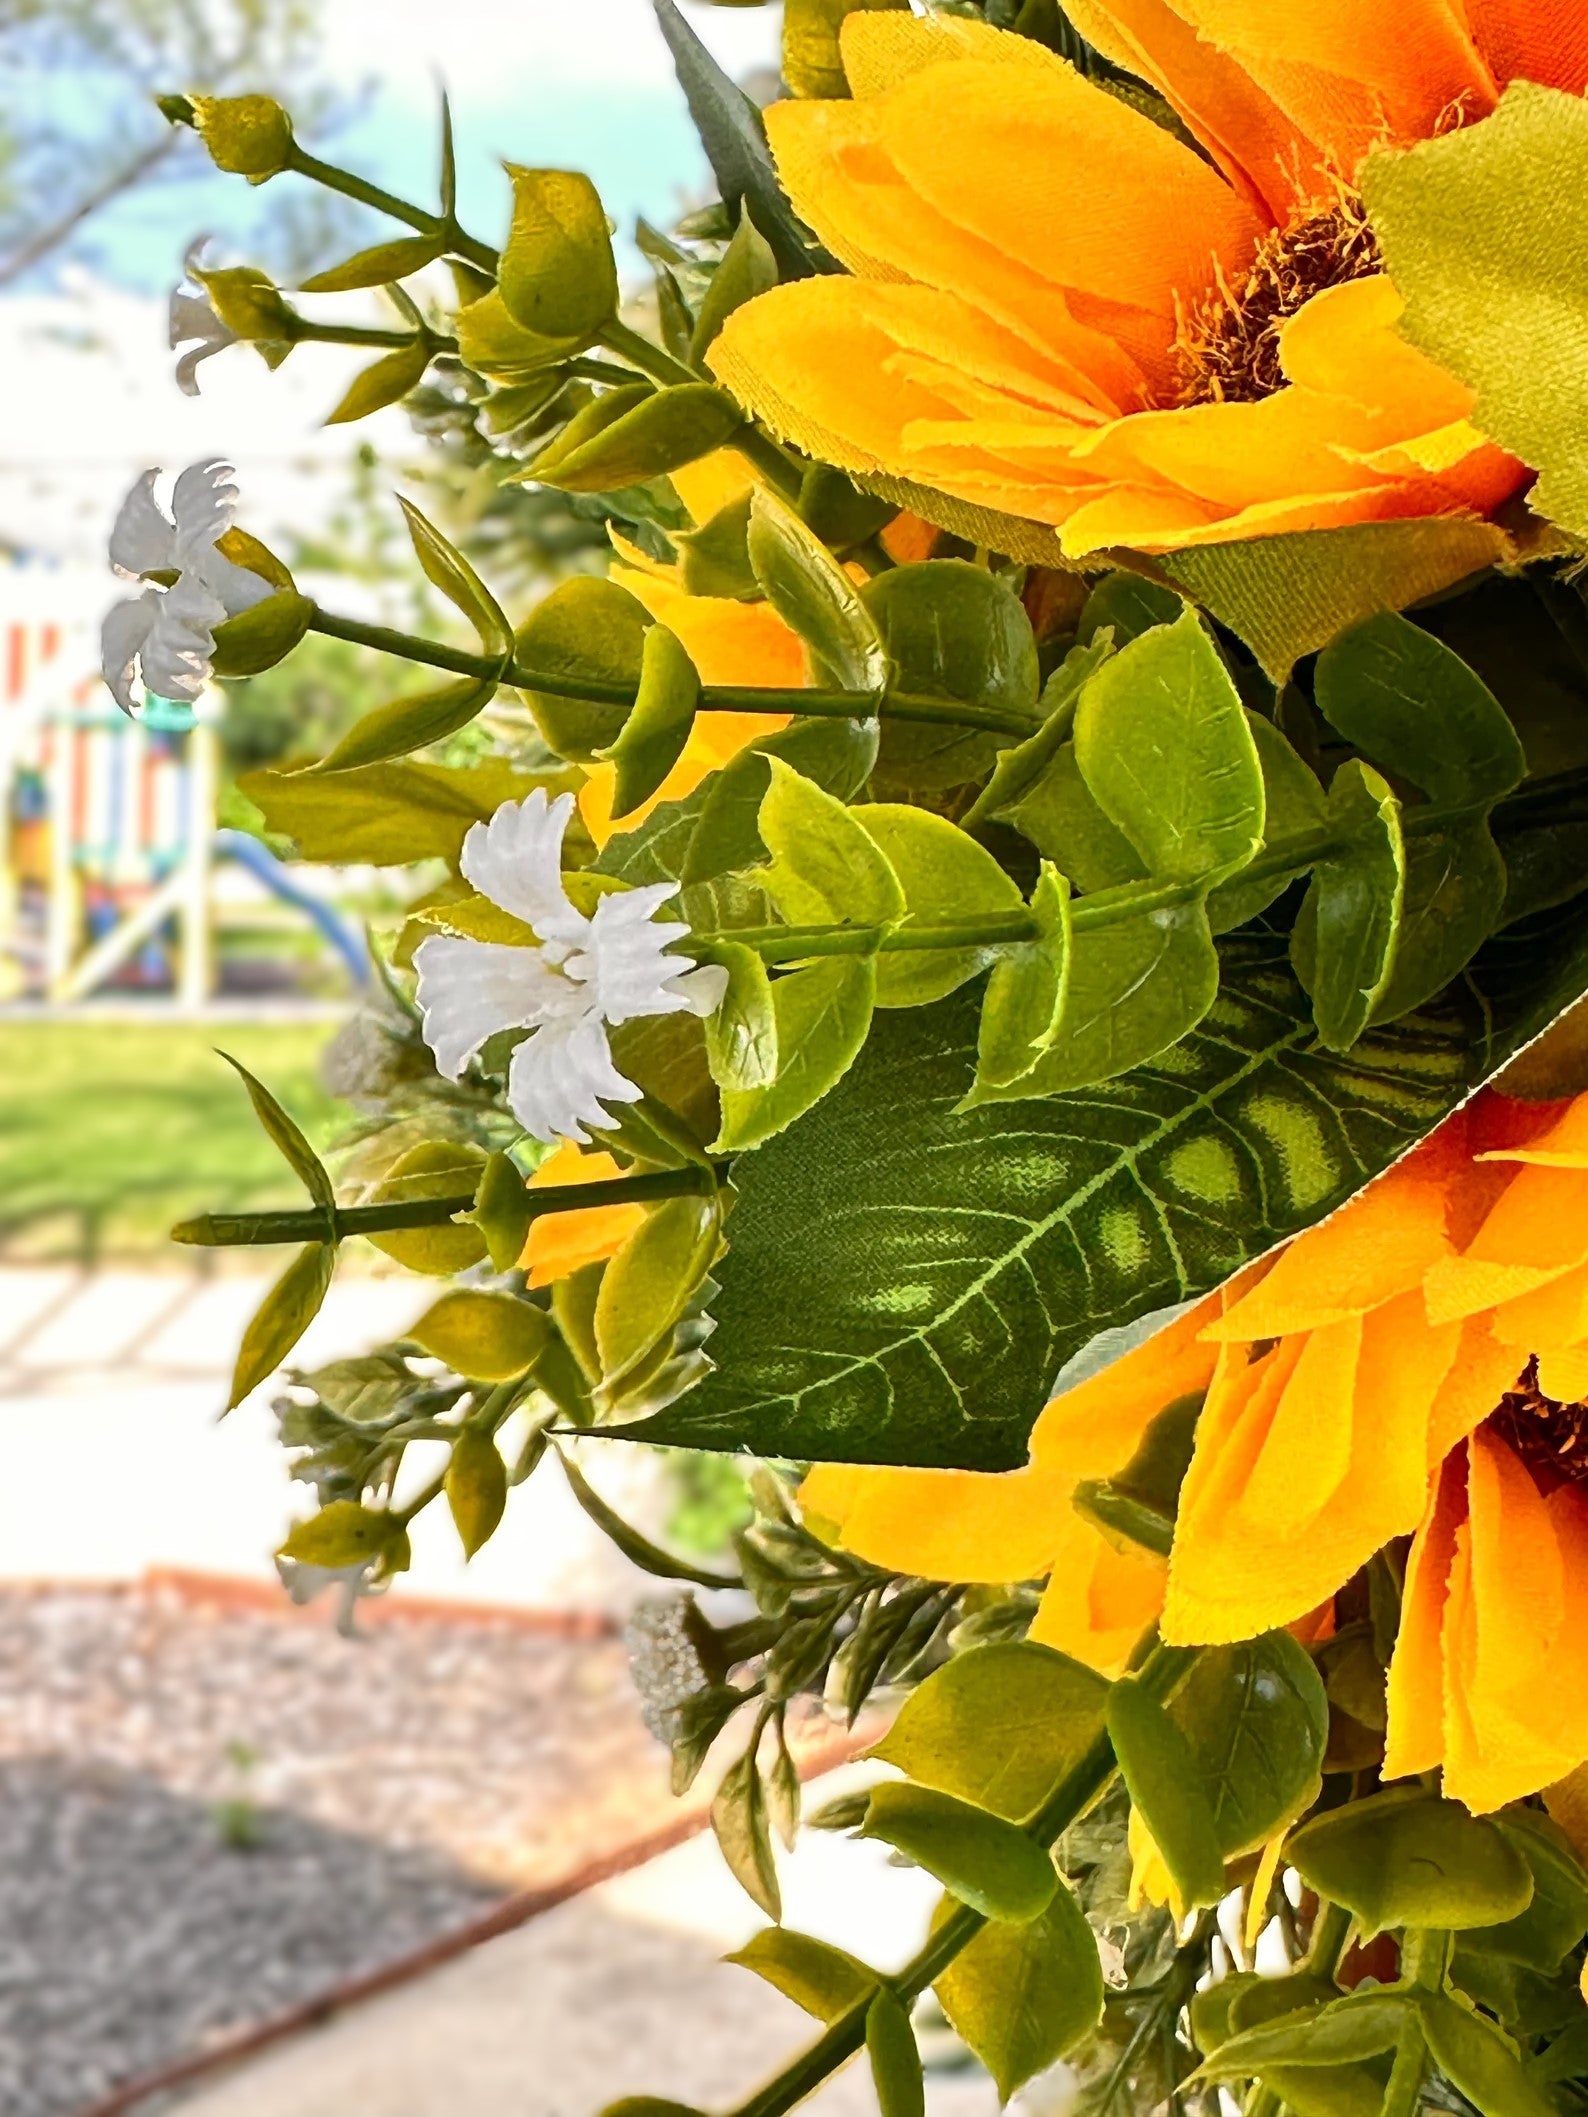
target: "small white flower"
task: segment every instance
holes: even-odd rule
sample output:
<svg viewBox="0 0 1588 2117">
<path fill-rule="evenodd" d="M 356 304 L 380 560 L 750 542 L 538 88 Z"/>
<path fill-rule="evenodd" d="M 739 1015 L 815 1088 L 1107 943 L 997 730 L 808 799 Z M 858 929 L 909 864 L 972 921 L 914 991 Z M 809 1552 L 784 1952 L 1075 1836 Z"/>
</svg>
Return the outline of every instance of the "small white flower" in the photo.
<svg viewBox="0 0 1588 2117">
<path fill-rule="evenodd" d="M 190 293 L 185 285 L 178 285 L 171 294 L 169 316 L 169 343 L 172 350 L 194 341 L 176 364 L 176 379 L 183 394 L 199 396 L 198 364 L 220 350 L 239 342 L 236 333 L 221 319 L 200 282 L 201 291 Z M 203 237 L 188 249 L 183 267 L 188 278 L 194 278 L 204 244 Z"/>
<path fill-rule="evenodd" d="M 238 495 L 231 466 L 217 460 L 190 465 L 175 481 L 170 517 L 156 503 L 153 490 L 159 471 L 144 472 L 123 503 L 110 537 L 112 568 L 128 578 L 174 572 L 178 578 L 167 588 L 149 584 L 140 595 L 115 604 L 101 627 L 104 679 L 124 712 L 134 712 L 133 676 L 136 668 L 147 694 L 191 703 L 212 674 L 215 626 L 265 600 L 275 591 L 262 578 L 224 557 L 216 543 L 232 525 Z"/>
<path fill-rule="evenodd" d="M 356 1622 L 358 1601 L 384 1593 L 390 1582 L 377 1576 L 375 1559 L 365 1559 L 343 1567 L 327 1568 L 278 1556 L 275 1562 L 278 1576 L 292 1604 L 304 1607 L 328 1590 L 335 1590 L 336 1630 L 348 1639 L 358 1636 Z"/>
<path fill-rule="evenodd" d="M 527 1028 L 533 1032 L 515 1049 L 508 1076 L 508 1104 L 527 1132 L 543 1143 L 588 1141 L 587 1127 L 606 1127 L 612 1120 L 603 1103 L 638 1101 L 643 1093 L 614 1066 L 606 1029 L 632 1019 L 683 1011 L 707 1016 L 722 1002 L 727 973 L 667 952 L 669 944 L 688 935 L 687 924 L 659 923 L 655 915 L 676 889 L 669 883 L 604 894 L 588 918 L 568 899 L 561 873 L 561 844 L 574 805 L 571 793 L 551 802 L 539 787 L 522 802 L 504 804 L 486 823 L 475 823 L 464 840 L 460 869 L 476 891 L 534 929 L 536 945 L 515 946 L 440 935 L 425 940 L 414 955 L 425 1035 L 442 1073 L 455 1080 L 489 1037 L 501 1030 Z"/>
</svg>

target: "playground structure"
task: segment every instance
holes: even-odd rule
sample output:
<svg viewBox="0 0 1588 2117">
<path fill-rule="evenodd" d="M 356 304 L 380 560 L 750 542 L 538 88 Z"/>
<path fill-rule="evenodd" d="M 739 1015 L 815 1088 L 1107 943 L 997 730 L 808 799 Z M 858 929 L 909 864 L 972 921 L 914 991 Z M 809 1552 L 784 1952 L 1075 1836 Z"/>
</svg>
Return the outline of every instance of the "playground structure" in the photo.
<svg viewBox="0 0 1588 2117">
<path fill-rule="evenodd" d="M 341 959 L 355 985 L 368 974 L 363 943 L 333 908 L 305 889 L 259 840 L 215 823 L 221 768 L 219 692 L 207 692 L 193 707 L 152 699 L 135 722 L 118 711 L 98 676 L 97 629 L 104 598 L 103 583 L 79 584 L 46 568 L 0 570 L 0 999 L 73 1003 L 114 988 L 191 1012 L 219 995 L 223 968 L 217 946 L 217 863 L 232 862 L 297 919 L 307 919 Z"/>
</svg>

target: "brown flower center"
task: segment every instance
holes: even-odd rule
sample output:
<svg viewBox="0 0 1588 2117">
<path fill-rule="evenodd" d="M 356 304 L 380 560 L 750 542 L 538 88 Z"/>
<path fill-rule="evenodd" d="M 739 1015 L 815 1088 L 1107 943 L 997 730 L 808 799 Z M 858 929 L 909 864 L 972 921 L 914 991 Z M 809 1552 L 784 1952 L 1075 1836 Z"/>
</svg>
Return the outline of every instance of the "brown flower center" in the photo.
<svg viewBox="0 0 1588 2117">
<path fill-rule="evenodd" d="M 1565 1482 L 1588 1484 L 1588 1402 L 1561 1402 L 1545 1396 L 1538 1387 L 1539 1368 L 1536 1355 L 1530 1357 L 1513 1391 L 1507 1393 L 1485 1424 L 1511 1447 L 1547 1491 Z"/>
<path fill-rule="evenodd" d="M 1286 384 L 1279 357 L 1281 327 L 1321 290 L 1380 272 L 1381 256 L 1358 194 L 1342 183 L 1334 200 L 1309 208 L 1286 228 L 1274 231 L 1259 245 L 1246 278 L 1237 286 L 1221 285 L 1217 293 L 1183 321 L 1176 356 L 1181 378 L 1175 402 L 1183 406 L 1214 402 L 1252 402 L 1274 393 Z"/>
</svg>

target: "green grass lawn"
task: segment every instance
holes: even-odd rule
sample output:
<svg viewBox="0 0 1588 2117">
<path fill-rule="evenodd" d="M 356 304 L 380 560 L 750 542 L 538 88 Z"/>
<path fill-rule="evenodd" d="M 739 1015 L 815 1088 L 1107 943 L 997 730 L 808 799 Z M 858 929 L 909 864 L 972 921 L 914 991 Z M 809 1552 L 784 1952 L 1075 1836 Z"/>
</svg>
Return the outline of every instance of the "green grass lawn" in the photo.
<svg viewBox="0 0 1588 2117">
<path fill-rule="evenodd" d="M 171 1223 L 204 1210 L 258 1209 L 302 1203 L 301 1189 L 257 1125 L 240 1079 L 216 1054 L 216 1045 L 229 1051 L 270 1087 L 317 1145 L 323 1146 L 348 1116 L 319 1083 L 318 1057 L 334 1029 L 329 1024 L 147 1023 L 87 1019 L 0 1025 L 0 1253 L 14 1258 L 181 1257 L 166 1241 Z"/>
</svg>

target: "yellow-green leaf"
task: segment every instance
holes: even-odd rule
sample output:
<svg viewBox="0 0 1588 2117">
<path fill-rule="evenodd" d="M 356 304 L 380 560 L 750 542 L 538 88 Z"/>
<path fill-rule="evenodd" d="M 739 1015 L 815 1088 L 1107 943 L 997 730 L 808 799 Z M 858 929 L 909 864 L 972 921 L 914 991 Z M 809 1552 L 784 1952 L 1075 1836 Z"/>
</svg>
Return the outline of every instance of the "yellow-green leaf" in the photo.
<svg viewBox="0 0 1588 2117">
<path fill-rule="evenodd" d="M 909 0 L 786 0 L 782 40 L 782 73 L 793 95 L 831 100 L 848 97 L 850 90 L 840 55 L 839 34 L 843 21 L 854 12 L 907 8 Z"/>
<path fill-rule="evenodd" d="M 953 2028 L 993 2075 L 1003 2103 L 1025 2082 L 1061 2059 L 1095 2028 L 1102 2014 L 1104 1991 L 1097 1940 L 1070 1889 L 1061 1882 L 1048 1905 L 1035 1918 L 1023 1923 L 990 1922 L 938 1978 L 934 1990 Z"/>
<path fill-rule="evenodd" d="M 509 656 L 513 647 L 513 628 L 496 600 L 464 555 L 405 497 L 398 497 L 420 567 L 434 586 L 468 618 L 479 635 L 484 651 L 494 656 Z"/>
<path fill-rule="evenodd" d="M 514 195 L 513 220 L 497 278 L 503 303 L 517 324 L 545 339 L 589 344 L 616 315 L 619 294 L 616 266 L 605 212 L 591 179 L 577 172 L 532 169 L 508 164 Z"/>
<path fill-rule="evenodd" d="M 660 390 L 617 388 L 585 408 L 546 449 L 514 476 L 519 482 L 532 481 L 575 492 L 590 493 L 618 490 L 679 469 L 727 444 L 743 425 L 743 414 L 728 393 L 705 382 L 691 382 Z"/>
<path fill-rule="evenodd" d="M 243 1081 L 256 1115 L 263 1128 L 317 1205 L 330 1210 L 334 1208 L 334 1190 L 329 1174 L 301 1130 L 267 1088 L 230 1054 L 219 1051 L 220 1056 L 236 1071 Z"/>
<path fill-rule="evenodd" d="M 425 1141 L 407 1150 L 393 1164 L 372 1193 L 370 1202 L 380 1204 L 460 1197 L 474 1198 L 487 1158 L 480 1149 L 464 1142 Z M 408 1269 L 433 1276 L 449 1276 L 480 1260 L 486 1253 L 485 1238 L 476 1224 L 453 1221 L 379 1233 L 368 1238 L 375 1246 Z"/>
<path fill-rule="evenodd" d="M 590 683 L 597 699 L 571 698 L 526 687 L 528 702 L 545 739 L 560 756 L 587 763 L 616 742 L 634 702 L 643 668 L 644 639 L 653 622 L 644 605 L 621 585 L 603 577 L 586 575 L 567 580 L 541 601 L 517 632 L 516 659 L 521 670 Z M 621 695 L 601 702 L 603 687 Z"/>
<path fill-rule="evenodd" d="M 444 244 L 439 236 L 417 235 L 385 242 L 360 251 L 339 265 L 321 272 L 302 282 L 301 291 L 312 294 L 341 293 L 396 283 L 416 273 L 443 254 Z"/>
<path fill-rule="evenodd" d="M 319 1513 L 291 1528 L 279 1555 L 305 1564 L 332 1569 L 347 1567 L 378 1556 L 403 1534 L 402 1524 L 389 1513 L 367 1508 L 352 1500 L 335 1500 L 323 1507 Z"/>
<path fill-rule="evenodd" d="M 1149 1830 L 1186 1908 L 1216 1904 L 1224 1893 L 1224 1869 L 1214 1815 L 1185 1736 L 1156 1699 L 1134 1678 L 1126 1677 L 1112 1686 L 1107 1703 L 1107 1728 L 1133 1808 Z"/>
<path fill-rule="evenodd" d="M 771 1084 L 754 1090 L 723 1088 L 721 1127 L 711 1152 L 736 1153 L 757 1146 L 804 1115 L 840 1079 L 862 1050 L 874 1011 L 875 959 L 833 956 L 776 979 L 772 985 L 778 1072 Z"/>
<path fill-rule="evenodd" d="M 251 184 L 261 184 L 290 166 L 294 142 L 290 117 L 278 102 L 266 95 L 252 94 L 231 97 L 191 96 L 188 100 L 193 122 L 217 168 L 245 176 Z"/>
<path fill-rule="evenodd" d="M 408 1335 L 427 1352 L 467 1379 L 495 1383 L 518 1377 L 531 1369 L 551 1338 L 551 1325 L 544 1310 L 508 1294 L 462 1288 L 448 1291 L 410 1328 Z"/>
<path fill-rule="evenodd" d="M 244 1333 L 233 1374 L 227 1408 L 235 1408 L 250 1392 L 278 1370 L 301 1338 L 322 1305 L 334 1271 L 335 1247 L 329 1243 L 306 1244 L 269 1292 Z"/>
<path fill-rule="evenodd" d="M 922 2063 L 908 2012 L 890 1989 L 879 1989 L 869 2005 L 866 2021 L 866 2041 L 880 2117 L 925 2117 L 925 2090 Z"/>
<path fill-rule="evenodd" d="M 988 1917 L 1019 1923 L 1037 1916 L 1051 1902 L 1060 1884 L 1049 1851 L 1010 1823 L 968 1803 L 919 1785 L 889 1782 L 872 1789 L 860 1835 L 886 1841 L 939 1880 L 957 1898 Z"/>
<path fill-rule="evenodd" d="M 700 697 L 700 679 L 687 651 L 674 633 L 657 623 L 644 636 L 641 669 L 635 703 L 615 743 L 598 754 L 616 765 L 612 816 L 620 820 L 650 798 L 667 779 L 688 741 Z"/>
<path fill-rule="evenodd" d="M 776 756 L 769 759 L 770 781 L 760 807 L 758 828 L 773 858 L 756 878 L 784 918 L 792 925 L 840 923 L 885 928 L 905 915 L 905 895 L 883 849 L 848 807 Z"/>
<path fill-rule="evenodd" d="M 416 340 L 412 345 L 400 347 L 382 356 L 360 371 L 325 421 L 326 425 L 356 422 L 401 400 L 422 380 L 429 365 L 430 349 L 424 341 Z"/>
<path fill-rule="evenodd" d="M 261 809 L 267 830 L 291 839 L 304 860 L 395 865 L 436 857 L 455 865 L 464 836 L 476 821 L 488 821 L 502 803 L 521 799 L 541 784 L 553 795 L 576 783 L 576 773 L 532 774 L 520 772 L 502 758 L 464 767 L 393 761 L 346 768 L 325 776 L 301 771 L 262 770 L 241 775 L 238 787 Z"/>
<path fill-rule="evenodd" d="M 877 626 L 854 584 L 816 535 L 791 508 L 762 487 L 753 495 L 748 540 L 749 559 L 766 598 L 806 645 L 815 682 L 865 694 L 857 703 L 857 712 L 882 693 L 888 680 L 887 658 Z"/>
<path fill-rule="evenodd" d="M 443 740 L 471 722 L 495 696 L 499 679 L 495 675 L 481 678 L 465 677 L 417 696 L 398 699 L 364 714 L 312 771 L 329 774 L 401 757 Z"/>
<path fill-rule="evenodd" d="M 871 803 L 847 812 L 883 854 L 902 893 L 904 928 L 975 919 L 1024 909 L 1019 888 L 984 847 L 943 816 L 906 804 Z M 876 1003 L 880 1007 L 921 1005 L 947 995 L 993 961 L 993 951 L 974 946 L 962 949 L 891 953 L 878 957 Z"/>
<path fill-rule="evenodd" d="M 764 1088 L 775 1079 L 778 1065 L 777 1025 L 772 984 L 762 956 L 750 948 L 727 941 L 716 942 L 710 959 L 729 973 L 725 996 L 705 1025 L 707 1056 L 712 1077 L 719 1087 L 744 1092 Z"/>
<path fill-rule="evenodd" d="M 773 1926 L 753 1936 L 742 1948 L 724 1957 L 725 1961 L 751 1970 L 820 2021 L 832 2021 L 878 1984 L 876 1974 L 852 1956 L 831 1945 L 788 1929 Z"/>
<path fill-rule="evenodd" d="M 594 1312 L 595 1341 L 604 1386 L 615 1393 L 668 1336 L 714 1262 L 721 1239 L 722 1210 L 715 1192 L 668 1199 L 653 1207 L 606 1266 Z"/>
<path fill-rule="evenodd" d="M 492 1436 L 481 1428 L 465 1425 L 455 1441 L 444 1478 L 444 1493 L 467 1560 L 472 1558 L 496 1531 L 505 1510 L 508 1486 L 507 1468 Z"/>
</svg>

